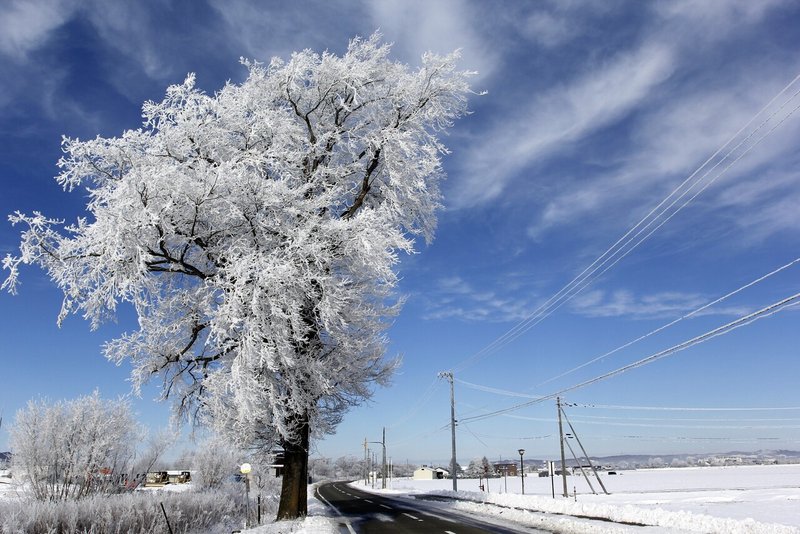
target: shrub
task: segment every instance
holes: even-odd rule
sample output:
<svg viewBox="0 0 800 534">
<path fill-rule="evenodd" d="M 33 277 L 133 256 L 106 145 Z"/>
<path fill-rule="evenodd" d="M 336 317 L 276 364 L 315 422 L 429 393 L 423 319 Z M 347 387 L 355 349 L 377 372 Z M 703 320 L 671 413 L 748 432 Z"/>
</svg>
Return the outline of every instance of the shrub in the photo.
<svg viewBox="0 0 800 534">
<path fill-rule="evenodd" d="M 21 534 L 25 533 L 48 534 L 64 533 L 87 534 L 150 534 L 156 532 L 168 532 L 160 502 L 164 505 L 173 534 L 210 533 L 228 533 L 235 527 L 240 527 L 244 516 L 244 502 L 240 496 L 218 491 L 153 492 L 143 491 L 133 493 L 113 495 L 93 495 L 84 499 L 68 501 L 30 502 L 13 499 L 0 501 L 0 534 Z"/>
<path fill-rule="evenodd" d="M 18 412 L 10 433 L 13 469 L 37 500 L 58 500 L 79 498 L 98 493 L 106 493 L 115 490 L 122 475 L 130 472 L 141 432 L 131 413 L 128 403 L 123 400 L 109 401 L 101 399 L 97 390 L 92 395 L 50 404 L 45 401 L 29 402 L 28 406 Z"/>
</svg>

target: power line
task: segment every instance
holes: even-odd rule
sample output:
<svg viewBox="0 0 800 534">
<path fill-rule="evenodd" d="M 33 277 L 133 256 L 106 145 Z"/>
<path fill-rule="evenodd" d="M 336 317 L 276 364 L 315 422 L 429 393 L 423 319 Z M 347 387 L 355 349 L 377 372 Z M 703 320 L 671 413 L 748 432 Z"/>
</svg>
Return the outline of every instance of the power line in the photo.
<svg viewBox="0 0 800 534">
<path fill-rule="evenodd" d="M 537 436 L 533 436 L 521 437 L 515 436 L 511 437 L 505 436 L 500 436 L 489 434 L 476 433 L 473 431 L 473 435 L 483 437 L 488 439 L 509 440 L 539 440 L 551 438 L 552 434 Z"/>
<path fill-rule="evenodd" d="M 578 415 L 582 419 L 592 419 L 604 421 L 651 421 L 684 422 L 694 422 L 698 423 L 717 422 L 777 422 L 779 421 L 784 422 L 788 421 L 800 423 L 800 418 L 738 418 L 734 419 L 698 418 L 684 418 L 632 417 L 593 416 L 587 415 Z"/>
<path fill-rule="evenodd" d="M 510 412 L 548 400 L 553 399 L 567 392 L 582 388 L 623 373 L 629 370 L 643 366 L 691 347 L 732 331 L 755 321 L 769 316 L 795 304 L 800 297 L 800 292 L 782 300 L 693 338 L 614 370 L 542 397 L 523 403 L 470 418 L 463 418 L 461 422 L 466 422 L 479 420 Z"/>
<path fill-rule="evenodd" d="M 413 436 L 408 437 L 404 439 L 393 440 L 392 445 L 399 445 L 411 442 L 420 440 L 431 436 L 449 428 L 451 423 L 449 422 L 435 429 L 430 431 L 417 434 Z"/>
<path fill-rule="evenodd" d="M 586 420 L 576 420 L 576 423 L 595 425 L 620 426 L 627 427 L 656 428 L 701 428 L 705 429 L 730 430 L 769 429 L 771 430 L 784 429 L 800 429 L 800 425 L 709 425 L 701 420 L 697 423 L 703 423 L 702 426 L 696 425 L 654 423 L 615 422 L 608 421 Z"/>
<path fill-rule="evenodd" d="M 777 411 L 800 410 L 800 406 L 778 407 L 666 407 L 618 405 L 590 404 L 580 403 L 574 403 L 571 405 L 575 407 L 588 408 L 634 410 L 641 410 L 656 411 L 660 410 L 669 411 Z"/>
<path fill-rule="evenodd" d="M 790 82 L 763 107 L 735 134 L 664 199 L 576 277 L 519 323 L 458 365 L 453 371 L 460 371 L 479 359 L 497 351 L 502 347 L 513 341 L 532 328 L 581 291 L 595 279 L 603 274 L 648 238 L 728 170 L 734 164 L 769 135 L 799 108 L 794 108 L 769 131 L 737 157 L 716 176 L 648 233 L 631 246 L 628 250 L 595 276 L 597 272 L 636 239 L 698 184 L 757 132 L 776 116 L 800 91 L 796 92 L 754 130 L 730 150 L 687 189 L 664 208 L 665 204 L 690 182 L 729 145 L 793 85 L 800 79 L 800 74 Z"/>
<path fill-rule="evenodd" d="M 392 423 L 386 426 L 386 428 L 395 428 L 413 417 L 429 402 L 440 385 L 440 380 L 434 379 L 433 381 L 426 389 L 409 411 Z"/>
<path fill-rule="evenodd" d="M 541 396 L 517 392 L 476 384 L 458 379 L 453 379 L 457 382 L 470 388 L 486 392 L 498 394 L 513 397 L 517 397 L 533 399 L 539 399 Z"/>
<path fill-rule="evenodd" d="M 632 440 L 643 440 L 648 441 L 652 440 L 665 441 L 721 441 L 747 443 L 755 441 L 792 441 L 784 438 L 776 437 L 754 436 L 749 436 L 745 438 L 733 437 L 713 437 L 699 436 L 695 437 L 685 436 L 653 436 L 631 435 L 614 436 L 592 435 L 590 437 L 595 440 L 617 440 L 621 439 Z"/>
<path fill-rule="evenodd" d="M 800 262 L 800 257 L 793 260 L 754 280 L 712 301 L 707 303 L 692 311 L 639 337 L 620 346 L 571 369 L 544 381 L 533 387 L 539 387 L 563 377 L 616 353 L 660 332 L 711 307 L 724 301 L 731 297 Z"/>
<path fill-rule="evenodd" d="M 736 163 L 769 135 L 796 111 L 800 106 L 797 106 L 766 133 L 733 160 L 716 175 L 706 183 L 693 195 L 642 237 L 638 237 L 646 230 L 704 179 L 746 141 L 774 117 L 777 111 L 766 120 L 755 130 L 726 154 L 723 158 L 707 171 L 687 189 L 678 196 L 660 213 L 645 225 L 621 246 L 591 270 L 589 274 L 560 296 L 544 311 L 505 343 L 504 345 L 516 339 L 544 320 L 623 259 L 671 219 L 731 168 Z M 800 92 L 796 91 L 778 110 L 783 108 L 790 100 L 795 98 Z M 637 237 L 637 241 L 630 245 Z"/>
</svg>

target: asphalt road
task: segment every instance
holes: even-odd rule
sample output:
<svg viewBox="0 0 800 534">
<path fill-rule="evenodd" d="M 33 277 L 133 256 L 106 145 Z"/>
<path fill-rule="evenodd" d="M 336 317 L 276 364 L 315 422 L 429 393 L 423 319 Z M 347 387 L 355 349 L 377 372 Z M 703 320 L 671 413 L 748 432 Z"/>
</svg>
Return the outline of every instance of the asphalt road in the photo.
<svg viewBox="0 0 800 534">
<path fill-rule="evenodd" d="M 475 519 L 435 508 L 431 505 L 390 498 L 358 490 L 343 482 L 321 484 L 316 491 L 316 497 L 331 508 L 342 517 L 342 523 L 350 534 L 390 533 L 414 533 L 471 534 L 485 533 L 506 534 L 533 533 L 541 531 L 523 527 L 515 529 L 494 525 Z"/>
</svg>

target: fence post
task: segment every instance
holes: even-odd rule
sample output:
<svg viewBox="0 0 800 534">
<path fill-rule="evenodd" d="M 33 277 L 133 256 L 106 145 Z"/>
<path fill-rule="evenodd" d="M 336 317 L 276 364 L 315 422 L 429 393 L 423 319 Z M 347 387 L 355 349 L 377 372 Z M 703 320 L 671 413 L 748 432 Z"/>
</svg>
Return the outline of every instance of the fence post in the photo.
<svg viewBox="0 0 800 534">
<path fill-rule="evenodd" d="M 169 534 L 173 534 L 173 532 L 168 519 L 167 514 L 164 507 L 163 502 L 160 502 L 160 506 L 162 510 L 162 512 L 165 518 L 165 522 L 166 522 L 168 528 Z"/>
</svg>

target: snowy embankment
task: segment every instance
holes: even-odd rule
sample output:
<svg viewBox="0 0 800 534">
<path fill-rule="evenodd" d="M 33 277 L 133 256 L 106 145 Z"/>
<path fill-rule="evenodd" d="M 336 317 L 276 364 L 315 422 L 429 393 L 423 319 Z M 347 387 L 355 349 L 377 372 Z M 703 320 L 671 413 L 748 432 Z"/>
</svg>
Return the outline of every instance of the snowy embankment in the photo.
<svg viewBox="0 0 800 534">
<path fill-rule="evenodd" d="M 332 516 L 332 511 L 325 505 L 314 497 L 314 493 L 316 489 L 316 484 L 308 486 L 308 514 L 306 518 L 293 521 L 270 522 L 250 529 L 242 530 L 242 534 L 338 534 L 340 531 L 337 518 Z"/>
<path fill-rule="evenodd" d="M 800 533 L 800 465 L 709 467 L 621 471 L 614 477 L 601 472 L 601 478 L 611 495 L 593 495 L 582 476 L 568 476 L 568 489 L 571 495 L 576 490 L 578 496 L 566 499 L 560 496 L 563 484 L 560 478 L 555 479 L 556 498 L 552 499 L 550 478 L 525 478 L 526 495 L 521 495 L 520 477 L 489 480 L 488 491 L 480 491 L 478 479 L 459 479 L 459 492 L 451 492 L 452 480 L 423 481 L 406 479 L 394 479 L 389 493 L 445 497 L 454 499 L 449 505 L 452 509 L 497 517 L 544 528 L 558 523 L 560 531 L 569 531 L 568 516 L 600 518 L 622 523 L 634 523 L 690 532 L 728 533 Z M 556 515 L 543 517 L 530 512 L 543 512 Z M 601 492 L 596 480 L 590 478 L 595 488 Z"/>
</svg>

